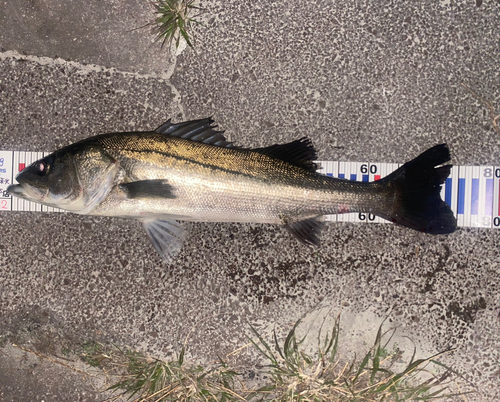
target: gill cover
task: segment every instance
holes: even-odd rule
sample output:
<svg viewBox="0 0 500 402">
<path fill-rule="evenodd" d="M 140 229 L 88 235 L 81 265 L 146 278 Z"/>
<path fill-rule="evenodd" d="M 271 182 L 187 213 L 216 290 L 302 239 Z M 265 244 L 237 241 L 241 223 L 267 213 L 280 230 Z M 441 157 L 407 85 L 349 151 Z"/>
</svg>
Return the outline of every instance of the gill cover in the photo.
<svg viewBox="0 0 500 402">
<path fill-rule="evenodd" d="M 119 167 L 118 162 L 98 146 L 70 146 L 55 152 L 35 162 L 23 170 L 16 178 L 19 184 L 18 186 L 11 186 L 9 189 L 13 194 L 29 200 L 81 214 L 89 214 L 110 192 Z"/>
</svg>

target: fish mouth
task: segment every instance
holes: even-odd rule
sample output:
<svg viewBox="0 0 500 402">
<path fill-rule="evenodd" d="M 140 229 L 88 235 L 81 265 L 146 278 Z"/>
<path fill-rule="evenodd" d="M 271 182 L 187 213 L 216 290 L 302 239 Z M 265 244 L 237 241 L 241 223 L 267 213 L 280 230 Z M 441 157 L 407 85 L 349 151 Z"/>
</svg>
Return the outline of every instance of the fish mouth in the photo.
<svg viewBox="0 0 500 402">
<path fill-rule="evenodd" d="M 23 184 L 18 184 L 14 185 L 10 185 L 7 190 L 10 194 L 20 198 L 26 199 L 30 201 L 40 202 L 44 201 L 48 193 L 48 189 L 42 188 L 33 187 L 33 186 L 24 187 Z"/>
<path fill-rule="evenodd" d="M 19 184 L 15 185 L 10 185 L 7 189 L 7 190 L 10 194 L 15 196 L 17 197 L 26 198 L 26 196 L 27 196 L 24 188 Z"/>
</svg>

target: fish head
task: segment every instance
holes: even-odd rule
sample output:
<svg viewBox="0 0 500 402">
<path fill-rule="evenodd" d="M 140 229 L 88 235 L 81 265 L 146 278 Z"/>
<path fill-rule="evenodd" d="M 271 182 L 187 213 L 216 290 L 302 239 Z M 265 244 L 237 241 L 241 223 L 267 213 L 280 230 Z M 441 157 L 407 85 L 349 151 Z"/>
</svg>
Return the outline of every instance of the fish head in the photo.
<svg viewBox="0 0 500 402">
<path fill-rule="evenodd" d="M 55 152 L 35 162 L 20 172 L 16 178 L 19 184 L 10 186 L 8 190 L 12 195 L 50 206 L 81 214 L 88 214 L 108 195 L 112 188 L 116 176 L 119 171 L 119 163 L 101 148 L 97 146 L 71 146 Z"/>
</svg>

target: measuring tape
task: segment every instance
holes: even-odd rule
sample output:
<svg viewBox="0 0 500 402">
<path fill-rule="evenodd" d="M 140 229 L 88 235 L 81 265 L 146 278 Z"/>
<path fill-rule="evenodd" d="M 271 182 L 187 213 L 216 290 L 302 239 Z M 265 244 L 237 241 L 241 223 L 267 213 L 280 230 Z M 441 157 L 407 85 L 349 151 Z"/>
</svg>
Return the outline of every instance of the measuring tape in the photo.
<svg viewBox="0 0 500 402">
<path fill-rule="evenodd" d="M 441 197 L 451 208 L 457 219 L 458 226 L 467 227 L 500 228 L 500 166 L 453 166 L 451 171 L 442 188 Z M 0 151 L 0 210 L 13 211 L 65 212 L 59 209 L 24 200 L 16 197 L 12 198 L 6 188 L 11 184 L 16 184 L 15 176 L 27 166 L 51 153 L 40 152 Z M 393 163 L 347 162 L 318 161 L 321 166 L 318 173 L 337 178 L 342 178 L 357 181 L 374 181 L 386 176 L 401 166 L 401 164 Z M 390 223 L 372 214 L 360 213 L 348 213 L 337 215 L 330 215 L 325 219 L 329 221 L 367 223 Z"/>
</svg>

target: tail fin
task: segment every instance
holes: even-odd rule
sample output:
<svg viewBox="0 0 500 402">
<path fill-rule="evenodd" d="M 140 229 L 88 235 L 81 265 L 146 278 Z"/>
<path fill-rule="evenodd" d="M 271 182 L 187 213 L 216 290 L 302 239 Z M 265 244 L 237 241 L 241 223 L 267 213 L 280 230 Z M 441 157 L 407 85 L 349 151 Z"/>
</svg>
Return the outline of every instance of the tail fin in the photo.
<svg viewBox="0 0 500 402">
<path fill-rule="evenodd" d="M 443 234 L 450 233 L 456 230 L 456 220 L 450 208 L 440 197 L 441 186 L 450 173 L 451 165 L 441 166 L 450 160 L 450 153 L 446 144 L 441 144 L 429 149 L 413 160 L 407 163 L 380 181 L 381 184 L 385 184 L 394 189 L 394 203 L 391 210 L 381 214 L 382 217 L 398 224 L 423 232 L 434 234 Z"/>
</svg>

